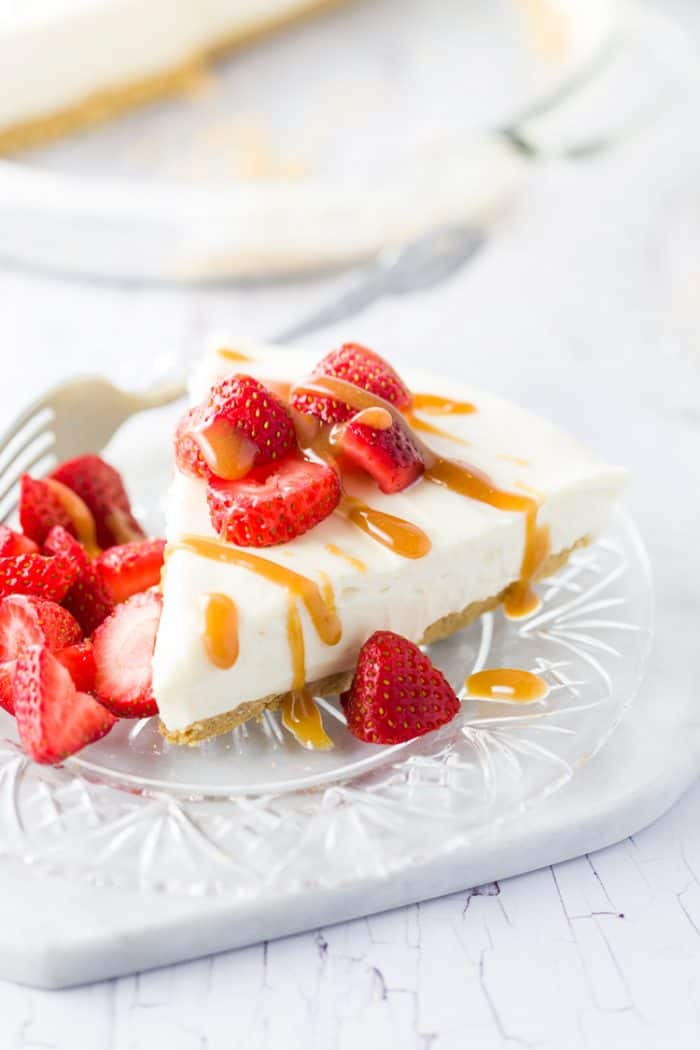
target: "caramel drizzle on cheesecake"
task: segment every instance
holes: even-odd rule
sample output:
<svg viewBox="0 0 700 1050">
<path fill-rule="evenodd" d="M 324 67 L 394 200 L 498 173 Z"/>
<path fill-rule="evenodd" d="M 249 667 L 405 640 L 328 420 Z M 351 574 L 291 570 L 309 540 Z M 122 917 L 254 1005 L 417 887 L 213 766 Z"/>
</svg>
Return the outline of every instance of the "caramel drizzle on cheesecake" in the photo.
<svg viewBox="0 0 700 1050">
<path fill-rule="evenodd" d="M 475 413 L 477 409 L 473 403 L 460 401 L 456 399 L 436 394 L 416 392 L 412 396 L 411 410 L 425 411 L 426 413 L 436 415 L 466 415 Z"/>
<path fill-rule="evenodd" d="M 519 580 L 512 584 L 504 597 L 504 609 L 509 618 L 522 618 L 538 608 L 539 602 L 532 585 L 533 581 L 549 550 L 549 531 L 538 525 L 539 499 L 533 495 L 514 492 L 499 488 L 490 477 L 472 465 L 437 454 L 414 433 L 413 437 L 420 449 L 425 463 L 424 479 L 465 497 L 486 504 L 502 511 L 523 513 L 525 520 L 525 540 Z M 403 422 L 403 416 L 392 404 L 346 381 L 335 377 L 320 376 L 304 381 L 295 388 L 298 392 L 325 396 L 348 404 L 358 412 L 379 407 L 390 413 L 395 420 Z M 460 403 L 463 415 L 467 412 L 466 403 Z"/>
<path fill-rule="evenodd" d="M 416 525 L 404 519 L 376 509 L 359 500 L 345 494 L 337 511 L 359 529 L 376 541 L 399 556 L 411 559 L 418 559 L 424 557 L 431 550 L 432 544 L 426 533 Z"/>
<path fill-rule="evenodd" d="M 532 583 L 549 550 L 549 530 L 538 523 L 539 500 L 536 495 L 509 491 L 498 487 L 489 476 L 472 465 L 437 454 L 417 436 L 415 429 L 455 439 L 415 415 L 416 409 L 437 415 L 468 415 L 476 410 L 472 404 L 429 394 L 414 394 L 411 409 L 403 414 L 392 404 L 340 378 L 318 376 L 284 390 L 323 395 L 348 404 L 355 410 L 355 420 L 383 430 L 396 421 L 413 427 L 413 436 L 425 461 L 424 480 L 503 511 L 523 513 L 525 520 L 525 540 L 519 579 L 507 591 L 504 600 L 505 613 L 512 618 L 526 616 L 539 605 Z M 245 568 L 286 589 L 289 597 L 287 627 L 292 666 L 292 691 L 288 703 L 305 712 L 304 718 L 312 728 L 316 725 L 310 696 L 303 694 L 306 678 L 304 636 L 298 602 L 302 601 L 320 638 L 327 646 L 339 643 L 342 633 L 329 578 L 323 578 L 323 593 L 314 581 L 271 560 L 218 540 L 187 534 L 169 546 L 168 554 L 179 549 Z M 337 511 L 371 538 L 403 558 L 422 558 L 432 549 L 429 536 L 414 523 L 371 507 L 345 493 Z M 306 452 L 336 467 L 338 428 L 324 427 L 293 412 L 300 446 Z M 231 657 L 232 643 L 226 657 L 217 618 L 223 615 L 206 606 L 205 644 L 213 663 Z M 307 746 L 329 746 L 310 742 L 317 730 L 300 731 L 291 707 L 283 712 L 286 726 Z M 330 543 L 328 551 L 344 558 L 362 572 L 366 566 Z M 498 690 L 500 681 L 487 682 L 483 679 L 472 686 Z M 216 627 L 207 622 L 207 616 L 213 617 Z M 325 732 L 316 709 L 323 737 Z"/>
<path fill-rule="evenodd" d="M 296 600 L 292 593 L 288 593 L 287 633 L 291 657 L 292 669 L 292 690 L 296 691 L 305 687 L 306 677 L 305 644 L 304 640 L 303 627 Z"/>
<path fill-rule="evenodd" d="M 414 559 L 425 556 L 433 545 L 426 533 L 418 526 L 398 516 L 381 511 L 348 494 L 344 491 L 337 512 L 375 541 L 400 556 Z M 330 465 L 338 472 L 342 488 L 342 478 L 336 464 L 340 436 L 345 425 L 321 426 L 318 421 L 295 411 L 293 415 L 298 442 L 303 451 Z M 377 429 L 387 429 L 393 424 L 394 416 L 388 409 L 388 404 L 377 398 L 375 402 L 360 406 L 352 420 Z M 309 386 L 305 382 L 299 389 L 308 390 Z M 358 388 L 346 383 L 351 389 L 363 393 Z"/>
<path fill-rule="evenodd" d="M 202 556 L 225 563 L 234 564 L 247 569 L 286 589 L 303 603 L 321 640 L 331 646 L 337 644 L 342 636 L 342 628 L 336 613 L 327 607 L 316 582 L 277 563 L 216 539 L 187 534 L 171 545 L 171 550 L 185 549 Z"/>
<path fill-rule="evenodd" d="M 210 661 L 214 666 L 227 670 L 235 664 L 239 654 L 238 613 L 236 603 L 225 594 L 214 592 L 203 595 L 202 603 L 204 624 L 203 631 L 203 642 Z"/>
<path fill-rule="evenodd" d="M 327 750 L 333 748 L 333 743 L 325 730 L 319 708 L 306 689 L 299 689 L 292 692 L 286 696 L 282 704 L 282 723 L 294 736 L 303 747 L 312 750 Z"/>
<path fill-rule="evenodd" d="M 476 410 L 476 406 L 469 402 L 464 402 L 439 395 L 419 392 L 413 394 L 410 408 L 402 412 L 410 428 L 440 437 L 465 446 L 469 446 L 470 442 L 434 425 L 415 413 L 422 411 L 430 415 L 451 416 L 459 416 L 473 414 Z"/>
<path fill-rule="evenodd" d="M 216 350 L 218 356 L 225 360 L 240 363 L 249 362 L 254 360 L 252 357 L 232 348 L 222 347 Z"/>
<path fill-rule="evenodd" d="M 326 544 L 326 550 L 331 554 L 345 561 L 360 573 L 365 573 L 367 570 L 367 566 L 364 562 L 343 550 L 343 549 L 332 543 Z"/>
<path fill-rule="evenodd" d="M 245 476 L 253 466 L 258 450 L 254 442 L 241 431 L 224 419 L 215 419 L 205 425 L 193 428 L 191 434 L 199 449 L 207 465 L 216 476 L 225 480 L 236 480 Z"/>
<path fill-rule="evenodd" d="M 287 630 L 292 664 L 292 690 L 282 703 L 282 722 L 305 748 L 322 750 L 332 748 L 333 744 L 325 731 L 319 709 L 306 689 L 305 643 L 298 599 L 304 603 L 322 640 L 331 646 L 340 640 L 340 624 L 335 612 L 335 602 L 330 579 L 324 575 L 320 591 L 312 581 L 264 559 L 252 555 L 242 558 L 228 556 L 229 552 L 240 555 L 247 553 L 206 538 L 189 535 L 169 546 L 169 557 L 176 549 L 184 549 L 216 560 L 243 565 L 276 583 L 282 584 L 288 588 Z M 228 596 L 215 592 L 204 595 L 203 606 L 204 620 L 203 641 L 210 660 L 217 668 L 228 669 L 235 664 L 239 651 L 237 606 Z"/>
</svg>

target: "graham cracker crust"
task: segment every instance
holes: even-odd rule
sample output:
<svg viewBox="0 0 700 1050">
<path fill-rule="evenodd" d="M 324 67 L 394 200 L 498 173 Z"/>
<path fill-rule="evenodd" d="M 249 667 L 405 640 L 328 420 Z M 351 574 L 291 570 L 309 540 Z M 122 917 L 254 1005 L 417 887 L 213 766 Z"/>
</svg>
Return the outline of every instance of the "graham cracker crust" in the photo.
<svg viewBox="0 0 700 1050">
<path fill-rule="evenodd" d="M 292 694 L 285 692 L 242 704 L 231 711 L 195 722 L 183 730 L 169 732 L 161 721 L 159 726 L 161 734 L 171 743 L 182 745 L 196 745 L 206 739 L 227 733 L 241 724 L 253 718 L 260 718 L 265 709 L 275 710 Z M 493 609 L 503 602 L 512 584 L 497 595 L 479 602 L 473 602 L 460 611 L 442 617 L 426 629 L 420 644 L 427 644 L 439 641 L 468 626 L 484 613 Z M 355 669 L 349 669 L 306 684 L 312 695 L 319 696 L 334 695 L 349 688 Z M 541 578 L 553 575 L 561 569 L 575 550 L 588 545 L 591 539 L 585 536 L 570 547 L 547 558 L 537 575 Z"/>
<path fill-rule="evenodd" d="M 210 62 L 297 22 L 310 18 L 324 10 L 339 6 L 347 0 L 311 0 L 303 10 L 269 15 L 224 36 L 205 48 L 192 53 L 186 60 L 174 67 L 125 83 L 101 89 L 65 108 L 20 122 L 0 129 L 0 153 L 5 155 L 40 145 L 75 132 L 84 130 L 107 121 L 139 106 L 186 91 L 200 84 Z"/>
</svg>

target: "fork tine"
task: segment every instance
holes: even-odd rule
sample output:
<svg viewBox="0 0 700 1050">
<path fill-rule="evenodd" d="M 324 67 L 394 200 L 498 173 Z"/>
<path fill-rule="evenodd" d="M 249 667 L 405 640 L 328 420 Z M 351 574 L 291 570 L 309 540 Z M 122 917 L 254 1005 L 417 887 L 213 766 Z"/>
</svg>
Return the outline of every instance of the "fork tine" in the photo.
<svg viewBox="0 0 700 1050">
<path fill-rule="evenodd" d="M 0 522 L 7 521 L 18 508 L 20 489 L 19 476 L 3 493 L 0 497 Z M 55 466 L 56 458 L 52 453 L 52 446 L 39 452 L 33 460 L 25 466 L 26 471 L 32 469 L 39 476 L 46 474 Z"/>
<path fill-rule="evenodd" d="M 0 475 L 12 466 L 13 462 L 20 458 L 27 448 L 44 433 L 51 431 L 54 420 L 54 413 L 44 410 L 31 418 L 12 438 L 4 448 L 0 448 Z"/>
<path fill-rule="evenodd" d="M 0 522 L 5 522 L 9 520 L 17 509 L 18 505 L 19 489 L 18 485 L 11 491 L 6 498 L 0 501 Z"/>
<path fill-rule="evenodd" d="M 0 522 L 4 522 L 11 518 L 18 508 L 20 487 L 17 481 L 5 496 L 0 499 Z M 45 455 L 36 462 L 41 465 L 39 473 L 47 472 L 55 462 L 55 458 L 50 455 Z"/>
<path fill-rule="evenodd" d="M 52 412 L 44 410 L 31 418 L 22 429 L 17 432 L 6 446 L 0 450 L 0 478 L 7 471 L 11 469 L 16 461 L 26 454 L 27 449 L 45 433 L 52 431 L 54 416 Z"/>
<path fill-rule="evenodd" d="M 35 416 L 39 416 L 43 411 L 53 411 L 51 405 L 45 396 L 37 399 L 24 409 L 8 428 L 0 435 L 0 455 L 9 446 L 12 441 Z"/>
<path fill-rule="evenodd" d="M 4 499 L 12 487 L 18 482 L 21 475 L 26 472 L 30 472 L 49 455 L 54 446 L 54 434 L 45 430 L 44 432 L 34 436 L 21 451 L 19 455 L 14 458 L 6 470 L 0 472 L 0 502 Z"/>
</svg>

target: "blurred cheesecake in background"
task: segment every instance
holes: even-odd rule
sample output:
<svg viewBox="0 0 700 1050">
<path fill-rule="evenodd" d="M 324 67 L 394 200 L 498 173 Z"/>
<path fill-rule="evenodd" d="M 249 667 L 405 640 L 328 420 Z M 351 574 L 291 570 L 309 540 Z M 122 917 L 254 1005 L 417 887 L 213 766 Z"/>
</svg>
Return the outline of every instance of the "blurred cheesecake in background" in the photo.
<svg viewBox="0 0 700 1050">
<path fill-rule="evenodd" d="M 338 0 L 98 0 L 26 0 L 21 4 L 0 4 L 0 154 L 13 152 L 97 123 L 143 103 L 187 88 L 193 83 L 211 58 L 301 17 L 335 4 Z"/>
</svg>

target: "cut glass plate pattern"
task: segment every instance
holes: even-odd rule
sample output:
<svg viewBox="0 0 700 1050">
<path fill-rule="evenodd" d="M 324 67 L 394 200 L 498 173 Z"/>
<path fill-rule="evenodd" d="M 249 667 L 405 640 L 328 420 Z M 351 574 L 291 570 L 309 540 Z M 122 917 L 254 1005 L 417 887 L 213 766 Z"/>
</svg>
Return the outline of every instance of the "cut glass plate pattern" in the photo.
<svg viewBox="0 0 700 1050">
<path fill-rule="evenodd" d="M 99 884 L 186 894 L 254 895 L 261 886 L 291 888 L 312 880 L 336 884 L 370 875 L 397 875 L 440 850 L 465 846 L 561 787 L 601 748 L 631 704 L 641 680 L 651 629 L 651 583 L 644 549 L 632 523 L 619 513 L 609 534 L 594 546 L 576 552 L 561 573 L 539 585 L 542 608 L 524 622 L 507 621 L 500 610 L 428 650 L 464 699 L 458 718 L 437 733 L 393 748 L 360 743 L 346 732 L 338 700 L 320 701 L 325 725 L 335 744 L 331 751 L 306 752 L 283 727 L 276 713 L 197 748 L 170 747 L 158 733 L 156 720 L 120 723 L 110 735 L 58 768 L 41 767 L 28 760 L 19 748 L 12 718 L 0 711 L 0 855 L 16 857 L 58 874 Z M 467 699 L 463 685 L 467 675 L 480 668 L 505 666 L 535 671 L 549 682 L 548 696 L 533 703 Z"/>
</svg>

